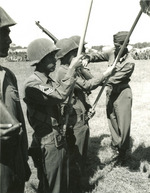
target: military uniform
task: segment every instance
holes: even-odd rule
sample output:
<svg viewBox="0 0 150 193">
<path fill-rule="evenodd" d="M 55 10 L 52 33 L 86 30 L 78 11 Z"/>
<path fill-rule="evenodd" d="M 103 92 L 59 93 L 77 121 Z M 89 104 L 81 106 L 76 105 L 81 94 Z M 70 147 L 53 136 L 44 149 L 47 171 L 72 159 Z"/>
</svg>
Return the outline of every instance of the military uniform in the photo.
<svg viewBox="0 0 150 193">
<path fill-rule="evenodd" d="M 101 74 L 99 78 L 92 78 L 88 80 L 87 80 L 80 74 L 78 74 L 75 87 L 74 90 L 74 94 L 72 98 L 73 110 L 73 111 L 69 116 L 69 121 L 68 126 L 71 126 L 76 133 L 74 133 L 76 137 L 76 145 L 78 146 L 80 154 L 83 156 L 83 160 L 85 161 L 87 159 L 85 159 L 87 152 L 87 144 L 89 133 L 89 128 L 87 120 L 87 113 L 88 111 L 91 107 L 90 102 L 88 96 L 90 93 L 90 91 L 94 89 L 100 85 L 104 79 L 103 75 Z M 56 79 L 59 81 L 61 81 L 64 76 L 67 72 L 68 71 L 68 67 L 64 65 L 61 65 L 58 70 Z M 87 135 L 85 131 L 83 133 L 84 130 L 87 131 Z M 80 133 L 81 131 L 81 135 Z"/>
<path fill-rule="evenodd" d="M 128 83 L 130 82 L 130 76 L 132 75 L 134 68 L 134 64 L 131 60 L 130 54 L 126 54 L 125 56 L 121 58 L 120 62 L 116 65 L 116 71 L 114 75 L 109 78 L 109 81 L 107 85 L 107 89 L 106 93 L 107 97 L 107 114 L 110 131 L 112 135 L 112 145 L 118 148 L 119 152 L 124 154 L 129 147 L 130 143 L 130 135 L 131 117 L 132 97 L 132 92 L 130 87 Z"/>
<path fill-rule="evenodd" d="M 87 114 L 89 110 L 91 107 L 90 102 L 88 96 L 91 92 L 91 90 L 93 90 L 100 86 L 104 80 L 104 78 L 102 74 L 100 74 L 98 78 L 93 77 L 90 72 L 89 69 L 83 68 L 83 74 L 81 69 L 81 71 L 76 74 L 78 74 L 75 87 L 74 89 L 74 93 L 72 101 L 73 105 L 73 111 L 71 115 L 69 115 L 69 126 L 70 124 L 73 129 L 76 140 L 76 144 L 78 147 L 80 154 L 82 157 L 83 161 L 83 165 L 85 165 L 87 150 L 89 134 L 89 126 L 87 120 Z M 92 60 L 96 62 L 101 61 L 107 61 L 107 57 L 104 53 L 100 52 L 96 54 L 95 53 L 91 54 L 86 54 L 86 59 L 87 57 L 90 61 Z M 56 79 L 59 81 L 63 78 L 66 73 L 68 69 L 67 65 L 61 65 L 58 70 Z"/>
<path fill-rule="evenodd" d="M 1 146 L 0 167 L 1 171 L 0 172 L 0 189 L 2 193 L 23 193 L 24 191 L 24 187 L 25 183 L 29 178 L 30 174 L 30 170 L 27 162 L 28 158 L 27 153 L 28 145 L 27 136 L 24 119 L 19 96 L 16 77 L 15 76 L 9 69 L 2 67 L 0 67 L 1 81 L 1 101 L 2 101 L 12 117 L 16 118 L 18 122 L 22 123 L 22 127 L 20 131 L 18 129 L 17 131 L 12 133 L 13 135 L 10 134 L 10 138 L 6 140 L 0 140 Z M 1 119 L 1 123 L 2 123 L 6 121 Z M 4 117 L 5 120 L 5 117 L 6 116 L 1 116 Z"/>
<path fill-rule="evenodd" d="M 62 84 L 57 84 L 50 76 L 46 76 L 45 74 L 38 71 L 35 71 L 33 75 L 32 75 L 26 80 L 24 88 L 24 95 L 25 93 L 24 100 L 27 105 L 27 116 L 30 124 L 34 131 L 33 140 L 31 146 L 36 152 L 38 147 L 41 151 L 41 156 L 38 158 L 41 159 L 41 163 L 37 162 L 34 164 L 37 168 L 38 172 L 38 176 L 40 181 L 39 188 L 39 192 L 61 193 L 66 192 L 65 164 L 66 156 L 66 150 L 63 141 L 62 135 L 62 131 L 63 121 L 60 114 L 60 103 L 65 100 L 69 93 L 71 88 L 74 81 L 74 76 L 66 75 L 61 83 Z"/>
<path fill-rule="evenodd" d="M 88 69 L 82 67 L 77 70 L 77 78 L 72 98 L 71 97 L 72 108 L 73 106 L 72 112 L 67 112 L 68 114 L 66 115 L 66 107 L 68 107 L 68 99 L 70 104 L 70 98 L 67 99 L 64 104 L 63 103 L 61 108 L 65 110 L 61 112 L 66 118 L 69 113 L 69 120 L 67 126 L 66 138 L 67 140 L 67 145 L 69 152 L 69 159 L 70 181 L 70 188 L 72 193 L 78 193 L 82 192 L 81 179 L 85 173 L 83 173 L 85 168 L 87 154 L 89 135 L 89 127 L 87 114 L 91 106 L 88 97 L 92 89 L 94 89 L 100 86 L 107 74 L 100 74 L 98 78 L 93 77 Z M 72 36 L 72 37 L 59 40 L 56 44 L 61 49 L 57 52 L 56 57 L 61 60 L 61 64 L 56 74 L 57 78 L 56 79 L 60 82 L 67 72 L 73 59 L 77 54 L 78 46 L 79 48 L 80 36 Z M 104 53 L 100 53 L 101 58 L 100 62 L 106 60 Z M 84 60 L 85 64 L 90 56 L 85 56 L 82 59 L 82 65 Z M 85 49 L 83 44 L 83 46 L 83 52 Z M 83 43 L 86 44 L 86 42 Z"/>
<path fill-rule="evenodd" d="M 94 78 L 87 80 L 79 73 L 78 74 L 74 91 L 74 93 L 72 97 L 72 102 L 70 102 L 74 105 L 72 107 L 73 109 L 71 114 L 69 114 L 69 119 L 67 127 L 67 134 L 66 132 L 70 159 L 70 185 L 72 189 L 73 192 L 78 193 L 80 192 L 81 187 L 79 187 L 80 185 L 82 176 L 84 172 L 86 162 L 88 146 L 89 136 L 90 132 L 89 127 L 87 114 L 89 110 L 91 107 L 90 102 L 88 96 L 90 93 L 90 91 L 94 89 L 100 85 L 104 79 L 103 75 L 101 74 L 99 78 Z M 63 77 L 64 77 L 68 70 L 68 67 L 64 65 L 61 65 L 58 70 L 57 75 L 57 81 L 61 81 Z M 64 106 L 67 102 L 66 100 L 65 103 L 61 105 Z"/>
<path fill-rule="evenodd" d="M 107 85 L 106 94 L 107 98 L 106 105 L 107 115 L 109 127 L 112 137 L 112 148 L 117 150 L 118 152 L 119 150 L 119 155 L 120 161 L 124 160 L 126 152 L 129 148 L 130 144 L 130 134 L 131 118 L 132 96 L 132 92 L 130 87 L 128 83 L 130 82 L 130 78 L 134 70 L 134 65 L 135 65 L 131 56 L 128 52 L 128 49 L 125 47 L 119 61 L 116 65 L 116 69 L 114 74 L 109 78 Z M 128 34 L 128 32 L 124 31 L 120 31 L 122 32 L 119 32 L 113 36 L 115 48 L 114 56 L 111 57 L 112 62 L 117 55 L 119 51 L 121 46 L 126 38 Z M 93 53 L 90 57 L 90 62 L 95 62 L 99 60 L 99 55 Z"/>
</svg>

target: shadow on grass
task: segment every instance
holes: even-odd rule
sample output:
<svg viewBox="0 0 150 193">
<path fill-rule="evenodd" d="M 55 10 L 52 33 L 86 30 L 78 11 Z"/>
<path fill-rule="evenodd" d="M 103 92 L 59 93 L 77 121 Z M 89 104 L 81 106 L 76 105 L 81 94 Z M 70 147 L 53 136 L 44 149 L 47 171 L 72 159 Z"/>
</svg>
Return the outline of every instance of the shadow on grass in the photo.
<svg viewBox="0 0 150 193">
<path fill-rule="evenodd" d="M 109 135 L 104 134 L 99 137 L 96 137 L 90 138 L 90 142 L 89 146 L 87 162 L 86 173 L 86 178 L 87 182 L 85 183 L 87 188 L 85 190 L 88 192 L 92 192 L 92 191 L 100 180 L 103 180 L 108 173 L 115 167 L 115 161 L 106 162 L 106 158 L 111 157 L 110 144 L 111 143 L 107 143 L 107 139 L 111 139 Z M 133 149 L 133 144 L 134 140 L 130 137 L 130 148 L 128 154 L 127 153 L 125 165 L 121 165 L 121 167 L 128 167 L 128 169 L 132 172 L 139 171 L 140 168 L 141 170 L 141 162 L 146 161 L 146 162 L 150 162 L 150 147 L 146 147 L 143 143 L 139 145 L 133 153 L 131 153 L 132 147 Z M 89 183 L 91 180 L 92 177 L 92 183 Z M 106 143 L 103 142 L 105 141 Z"/>
<path fill-rule="evenodd" d="M 104 173 L 96 173 L 99 171 L 103 171 L 103 170 L 106 165 L 102 162 L 101 161 L 100 157 L 100 152 L 105 152 L 106 148 L 108 147 L 106 143 L 106 146 L 102 146 L 102 141 L 105 139 L 109 139 L 111 135 L 105 134 L 102 135 L 97 137 L 91 137 L 90 140 L 88 151 L 87 162 L 85 171 L 84 182 L 83 180 L 84 186 L 84 191 L 86 192 L 90 192 L 94 189 L 96 184 L 97 184 L 98 180 L 102 180 L 104 177 Z M 93 179 L 94 177 L 93 183 L 90 183 L 92 177 Z M 96 174 L 98 175 L 96 177 L 95 174 Z"/>
<path fill-rule="evenodd" d="M 104 151 L 106 149 L 107 145 L 103 146 L 102 145 L 102 141 L 105 139 L 110 138 L 110 135 L 104 134 L 98 137 L 94 137 L 90 138 L 90 142 L 88 152 L 88 161 L 89 165 L 93 166 L 92 167 L 91 170 L 92 168 L 91 173 L 93 170 L 93 172 L 98 168 L 96 167 L 100 167 L 101 170 L 104 166 L 104 165 L 105 164 L 101 163 L 100 158 L 98 155 L 100 151 Z"/>
<path fill-rule="evenodd" d="M 143 143 L 139 145 L 131 155 L 129 155 L 127 162 L 127 166 L 129 167 L 130 171 L 138 171 L 140 169 L 141 163 L 141 162 L 145 161 L 150 163 L 150 147 L 145 147 L 144 143 Z"/>
<path fill-rule="evenodd" d="M 99 181 L 99 180 L 103 180 L 108 173 L 114 168 L 114 166 L 111 162 L 109 163 L 105 163 L 105 159 L 103 163 L 102 158 L 110 157 L 111 156 L 111 152 L 109 151 L 110 147 L 109 141 L 111 136 L 107 134 L 103 134 L 103 135 L 96 137 L 91 137 L 90 140 L 89 146 L 87 159 L 87 163 L 85 169 L 85 174 L 82 182 L 83 186 L 83 191 L 86 193 L 92 192 Z M 144 143 L 142 143 L 136 148 L 134 152 L 128 154 L 127 156 L 127 160 L 125 166 L 126 167 L 128 167 L 131 172 L 139 171 L 140 167 L 142 161 L 145 161 L 150 162 L 150 147 L 145 147 Z M 132 149 L 134 140 L 130 137 L 130 150 Z M 36 188 L 34 184 L 30 184 L 30 188 L 36 192 Z M 91 183 L 91 178 L 93 178 L 93 183 Z"/>
</svg>

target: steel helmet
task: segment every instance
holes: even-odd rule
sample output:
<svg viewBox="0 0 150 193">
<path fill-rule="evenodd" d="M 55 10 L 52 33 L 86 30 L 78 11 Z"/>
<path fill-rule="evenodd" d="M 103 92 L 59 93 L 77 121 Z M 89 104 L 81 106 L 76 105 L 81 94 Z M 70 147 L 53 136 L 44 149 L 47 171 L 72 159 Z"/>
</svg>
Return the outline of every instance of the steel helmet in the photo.
<svg viewBox="0 0 150 193">
<path fill-rule="evenodd" d="M 79 45 L 80 41 L 80 39 L 81 37 L 77 35 L 76 35 L 69 37 Z M 84 41 L 84 45 L 88 43 Z"/>
<path fill-rule="evenodd" d="M 59 59 L 63 57 L 71 51 L 78 48 L 79 46 L 76 42 L 69 38 L 65 38 L 60 40 L 59 39 L 56 43 L 56 46 L 60 48 L 60 50 L 56 53 L 56 57 Z"/>
<path fill-rule="evenodd" d="M 16 23 L 4 10 L 1 6 L 0 9 L 0 28 L 8 26 L 8 27 L 11 26 L 15 25 Z"/>
<path fill-rule="evenodd" d="M 57 51 L 61 49 L 57 47 L 56 46 L 53 42 L 48 39 L 44 38 L 38 38 L 40 39 L 36 39 L 30 43 L 27 49 L 27 55 L 29 60 L 34 61 L 34 64 L 30 64 L 33 65 L 36 63 L 37 63 L 48 54 L 54 51 Z"/>
</svg>

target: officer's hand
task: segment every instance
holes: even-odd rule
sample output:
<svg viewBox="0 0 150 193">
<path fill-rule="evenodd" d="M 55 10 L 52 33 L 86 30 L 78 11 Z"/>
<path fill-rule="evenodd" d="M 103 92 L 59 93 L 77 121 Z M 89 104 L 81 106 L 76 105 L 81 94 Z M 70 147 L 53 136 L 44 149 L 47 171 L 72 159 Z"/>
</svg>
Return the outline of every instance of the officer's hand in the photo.
<svg viewBox="0 0 150 193">
<path fill-rule="evenodd" d="M 83 66 L 86 67 L 88 66 L 89 60 L 87 59 L 83 59 L 82 62 Z"/>
<path fill-rule="evenodd" d="M 18 123 L 12 126 L 12 124 L 0 124 L 0 139 L 2 140 L 6 140 L 12 137 L 17 134 L 19 134 L 20 130 L 20 129 L 22 125 L 21 123 Z"/>
<path fill-rule="evenodd" d="M 88 120 L 92 118 L 95 114 L 95 109 L 94 111 L 91 107 L 91 109 L 89 109 L 88 114 Z"/>
<path fill-rule="evenodd" d="M 77 69 L 77 68 L 82 66 L 82 59 L 81 61 L 82 55 L 81 55 L 79 56 L 78 56 L 72 59 L 71 63 L 69 67 L 70 68 L 72 68 Z"/>
<path fill-rule="evenodd" d="M 90 57 L 88 55 L 84 55 L 82 58 L 82 63 L 84 67 L 87 67 L 90 62 Z"/>
</svg>

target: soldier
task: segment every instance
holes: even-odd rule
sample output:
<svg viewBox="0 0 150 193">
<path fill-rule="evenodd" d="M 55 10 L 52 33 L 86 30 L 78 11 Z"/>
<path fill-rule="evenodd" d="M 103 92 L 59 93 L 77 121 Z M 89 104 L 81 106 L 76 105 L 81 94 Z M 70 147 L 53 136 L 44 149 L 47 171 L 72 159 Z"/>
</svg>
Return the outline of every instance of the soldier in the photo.
<svg viewBox="0 0 150 193">
<path fill-rule="evenodd" d="M 130 78 L 134 70 L 134 65 L 135 65 L 131 59 L 130 55 L 127 48 L 126 46 L 122 55 L 118 64 L 117 63 L 116 73 L 111 77 L 110 77 L 107 88 L 107 114 L 109 126 L 110 131 L 112 135 L 112 146 L 116 148 L 119 152 L 119 154 L 118 161 L 122 164 L 124 163 L 127 150 L 130 148 L 130 135 L 131 119 L 132 97 L 132 93 L 131 88 L 129 84 L 130 80 Z M 115 57 L 116 57 L 123 44 L 124 41 L 128 34 L 129 33 L 125 31 L 121 31 L 121 32 L 116 33 L 113 37 L 115 49 Z"/>
<path fill-rule="evenodd" d="M 104 73 L 100 73 L 98 78 L 87 77 L 83 72 L 82 66 L 77 73 L 77 78 L 72 99 L 73 109 L 69 117 L 68 125 L 67 130 L 67 140 L 70 158 L 69 163 L 70 161 L 70 190 L 75 193 L 79 193 L 82 192 L 82 188 L 80 184 L 81 179 L 80 178 L 83 174 L 84 168 L 86 161 L 88 145 L 89 135 L 89 125 L 87 119 L 87 115 L 88 111 L 91 106 L 89 102 L 88 96 L 91 90 L 96 88 L 101 85 L 101 84 L 106 77 L 110 76 L 112 72 L 112 68 L 107 69 Z M 71 37 L 72 38 L 68 38 L 62 39 L 57 41 L 56 45 L 62 49 L 56 53 L 56 57 L 61 60 L 61 65 L 57 73 L 57 81 L 61 82 L 63 78 L 68 71 L 70 64 L 72 60 L 77 54 L 78 49 L 79 45 L 79 41 Z M 105 57 L 101 52 L 102 62 Z M 67 100 L 62 106 L 65 107 Z"/>
<path fill-rule="evenodd" d="M 0 192 L 5 193 L 23 193 L 24 189 L 25 181 L 28 180 L 31 173 L 27 162 L 28 158 L 27 154 L 28 144 L 25 123 L 21 106 L 19 96 L 17 82 L 15 75 L 9 69 L 4 67 L 0 64 L 0 99 L 1 109 L 0 132 L 1 155 L 0 158 Z M 8 55 L 8 51 L 10 43 L 12 42 L 9 36 L 10 31 L 9 27 L 16 24 L 14 20 L 0 7 L 0 57 L 5 57 Z"/>
<path fill-rule="evenodd" d="M 117 152 L 115 153 L 119 152 L 118 159 L 118 163 L 123 164 L 125 161 L 126 154 L 130 147 L 130 134 L 131 118 L 132 96 L 132 92 L 130 86 L 129 87 L 130 78 L 134 70 L 134 63 L 131 61 L 132 57 L 131 58 L 126 45 L 119 62 L 118 62 L 116 66 L 116 70 L 113 76 L 110 77 L 107 86 L 106 94 L 107 98 L 107 106 L 106 104 L 108 122 L 110 131 L 112 136 L 112 148 Z M 116 58 L 122 45 L 123 45 L 124 41 L 128 34 L 128 32 L 126 31 L 122 31 L 117 33 L 113 36 L 113 37 L 115 49 L 114 55 L 114 59 Z M 97 55 L 93 54 L 94 55 L 89 56 L 90 60 L 88 61 L 93 62 L 98 59 Z"/>
<path fill-rule="evenodd" d="M 32 60 L 33 62 L 32 66 L 35 66 L 35 70 L 33 74 L 25 81 L 24 90 L 24 100 L 27 106 L 27 116 L 30 124 L 34 131 L 33 140 L 29 152 L 33 159 L 34 163 L 37 168 L 39 183 L 38 192 L 41 193 L 67 193 L 66 169 L 66 152 L 64 136 L 63 131 L 63 120 L 61 114 L 60 103 L 66 99 L 70 93 L 72 86 L 75 81 L 75 71 L 77 67 L 81 65 L 80 57 L 73 59 L 69 69 L 65 76 L 59 84 L 52 78 L 51 73 L 55 71 L 56 63 L 55 55 L 60 49 L 53 44 L 50 40 L 43 38 L 34 40 L 30 43 L 27 49 L 27 53 L 29 60 Z"/>
</svg>

